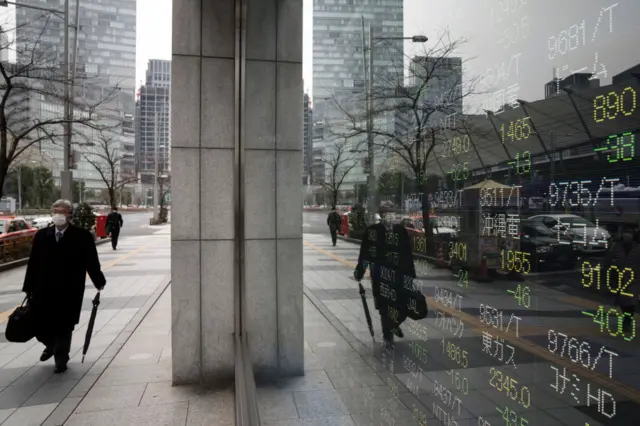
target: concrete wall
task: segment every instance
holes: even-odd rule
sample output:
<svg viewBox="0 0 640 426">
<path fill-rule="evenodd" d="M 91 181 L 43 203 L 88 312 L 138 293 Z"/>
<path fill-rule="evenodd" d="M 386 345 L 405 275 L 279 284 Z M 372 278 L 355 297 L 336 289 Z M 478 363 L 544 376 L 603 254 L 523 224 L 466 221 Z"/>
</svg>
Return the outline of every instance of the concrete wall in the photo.
<svg viewBox="0 0 640 426">
<path fill-rule="evenodd" d="M 302 170 L 302 0 L 246 0 L 246 58 L 235 44 L 242 31 L 236 33 L 236 5 L 234 0 L 173 0 L 172 124 L 172 344 L 174 384 L 225 381 L 233 376 L 235 296 L 242 269 L 244 277 L 245 324 L 256 372 L 281 375 L 303 374 L 302 246 L 302 195 L 299 187 Z M 240 218 L 235 215 L 235 196 L 240 193 L 244 184 L 244 212 Z M 240 264 L 235 249 L 244 250 L 244 265 Z M 246 108 L 241 108 L 242 88 L 246 93 Z M 237 66 L 244 67 L 245 79 L 235 71 Z M 241 233 L 235 227 L 244 221 Z"/>
</svg>

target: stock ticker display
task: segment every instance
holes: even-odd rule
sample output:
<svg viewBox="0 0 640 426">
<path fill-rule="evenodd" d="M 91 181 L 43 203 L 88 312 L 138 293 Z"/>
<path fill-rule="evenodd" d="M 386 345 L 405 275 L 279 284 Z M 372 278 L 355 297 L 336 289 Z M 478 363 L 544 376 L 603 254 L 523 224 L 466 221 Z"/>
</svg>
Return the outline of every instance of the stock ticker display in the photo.
<svg viewBox="0 0 640 426">
<path fill-rule="evenodd" d="M 640 125 L 640 36 L 640 1 L 585 0 L 581 1 L 485 0 L 470 8 L 457 0 L 445 6 L 457 10 L 448 16 L 478 29 L 464 32 L 473 42 L 469 54 L 477 57 L 483 78 L 480 113 L 466 117 L 477 131 L 472 133 L 448 132 L 446 123 L 440 130 L 443 139 L 429 159 L 427 170 L 444 178 L 434 190 L 402 194 L 403 221 L 414 223 L 407 228 L 412 252 L 433 257 L 429 262 L 416 255 L 413 288 L 426 296 L 430 314 L 422 320 L 406 319 L 401 326 L 404 336 L 382 346 L 377 356 L 385 370 L 387 397 L 379 398 L 379 389 L 365 386 L 370 414 L 376 424 L 393 425 L 561 426 L 640 425 L 640 344 L 637 307 L 640 290 L 640 186 L 638 132 Z M 387 274 L 402 274 L 393 258 L 403 250 L 390 243 L 402 240 L 393 229 L 385 234 Z M 428 206 L 431 226 L 435 229 L 431 242 L 420 230 L 422 203 Z M 395 301 L 396 291 L 383 286 L 380 296 Z M 634 242 L 624 242 L 625 234 L 633 234 Z M 391 306 L 388 317 L 398 317 Z M 460 118 L 452 114 L 450 123 Z"/>
</svg>

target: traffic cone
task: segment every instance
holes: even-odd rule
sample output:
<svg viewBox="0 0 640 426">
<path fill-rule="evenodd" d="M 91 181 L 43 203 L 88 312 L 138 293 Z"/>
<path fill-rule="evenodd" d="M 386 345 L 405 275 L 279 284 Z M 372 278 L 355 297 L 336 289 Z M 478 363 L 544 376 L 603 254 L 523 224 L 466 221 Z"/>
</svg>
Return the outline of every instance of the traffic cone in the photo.
<svg viewBox="0 0 640 426">
<path fill-rule="evenodd" d="M 447 265 L 444 259 L 443 247 L 443 243 L 441 241 L 438 246 L 438 250 L 437 250 L 435 266 L 437 268 L 445 268 L 448 266 Z"/>
<path fill-rule="evenodd" d="M 476 271 L 476 275 L 474 278 L 475 281 L 482 282 L 490 282 L 491 280 L 488 273 L 488 269 L 486 256 L 484 250 L 482 253 L 480 265 L 477 269 Z"/>
</svg>

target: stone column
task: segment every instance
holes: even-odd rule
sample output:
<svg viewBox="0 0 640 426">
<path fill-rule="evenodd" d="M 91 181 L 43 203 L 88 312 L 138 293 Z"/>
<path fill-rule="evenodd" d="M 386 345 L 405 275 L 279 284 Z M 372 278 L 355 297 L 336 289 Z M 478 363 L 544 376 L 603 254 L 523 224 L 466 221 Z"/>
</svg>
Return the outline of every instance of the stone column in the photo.
<svg viewBox="0 0 640 426">
<path fill-rule="evenodd" d="M 303 374 L 302 267 L 302 200 L 300 188 L 302 173 L 302 0 L 173 0 L 172 122 L 172 351 L 174 384 L 201 382 L 223 382 L 234 377 L 235 290 L 241 278 L 244 282 L 245 330 L 248 334 L 254 368 L 257 373 L 284 375 Z M 236 1 L 246 2 L 246 32 L 236 29 Z M 235 214 L 236 197 L 244 186 L 244 213 L 240 222 Z M 236 44 L 237 38 L 246 42 L 246 57 Z M 243 250 L 244 265 L 235 254 L 237 249 Z M 236 226 L 241 223 L 243 232 L 236 232 Z"/>
</svg>

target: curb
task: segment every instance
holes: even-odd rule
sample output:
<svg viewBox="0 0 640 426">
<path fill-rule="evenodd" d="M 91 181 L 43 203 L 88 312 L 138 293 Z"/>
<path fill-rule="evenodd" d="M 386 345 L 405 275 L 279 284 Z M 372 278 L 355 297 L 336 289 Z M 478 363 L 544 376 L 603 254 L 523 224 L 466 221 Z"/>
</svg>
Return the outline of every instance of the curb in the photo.
<svg viewBox="0 0 640 426">
<path fill-rule="evenodd" d="M 162 295 L 167 289 L 171 283 L 171 278 L 169 275 L 159 286 L 135 315 L 118 335 L 111 344 L 78 381 L 76 387 L 88 376 L 96 377 L 89 386 L 83 387 L 81 396 L 65 397 L 43 423 L 43 425 L 50 424 L 61 425 L 65 424 L 97 382 L 109 366 L 113 360 L 130 338 Z M 74 387 L 67 395 L 75 391 Z M 64 403 L 64 409 L 60 409 Z M 74 401 L 70 404 L 68 400 Z"/>
<path fill-rule="evenodd" d="M 15 268 L 26 265 L 28 262 L 29 258 L 25 258 L 17 260 L 0 264 L 0 272 L 2 272 Z M 101 239 L 95 241 L 96 246 L 104 244 L 112 240 L 108 237 L 107 238 Z"/>
</svg>

